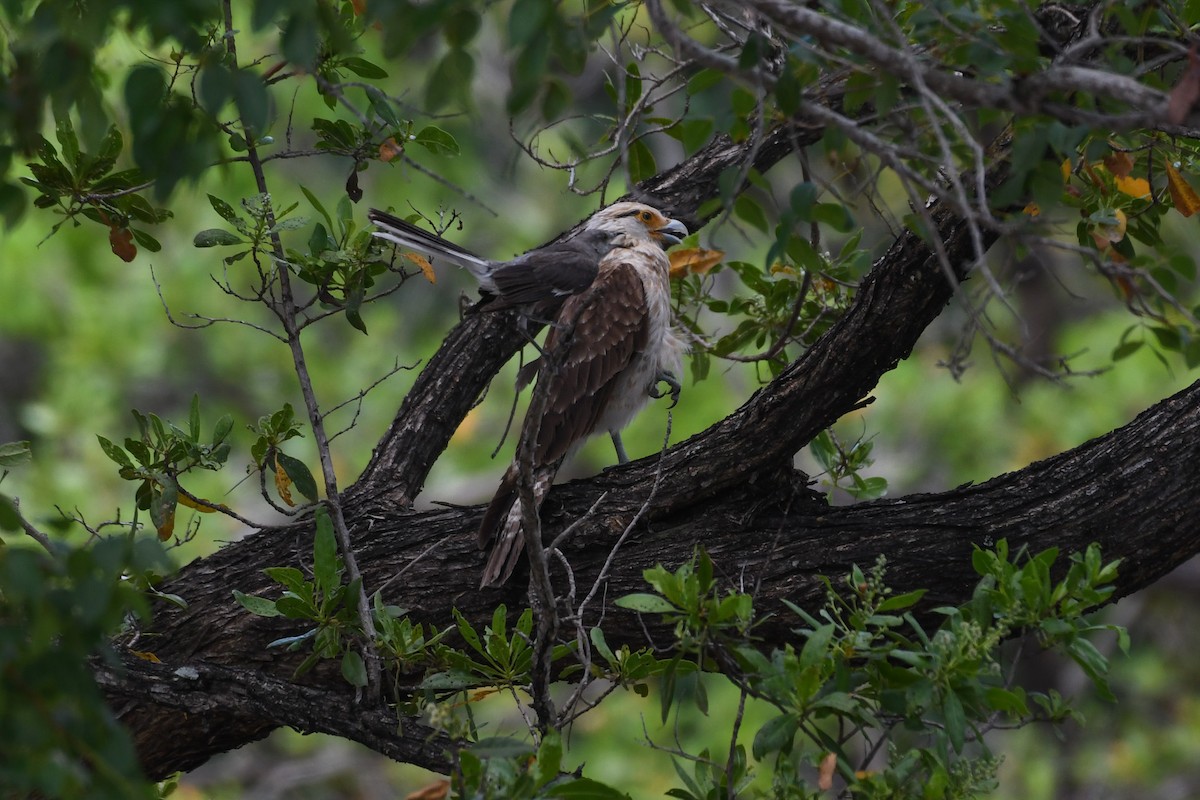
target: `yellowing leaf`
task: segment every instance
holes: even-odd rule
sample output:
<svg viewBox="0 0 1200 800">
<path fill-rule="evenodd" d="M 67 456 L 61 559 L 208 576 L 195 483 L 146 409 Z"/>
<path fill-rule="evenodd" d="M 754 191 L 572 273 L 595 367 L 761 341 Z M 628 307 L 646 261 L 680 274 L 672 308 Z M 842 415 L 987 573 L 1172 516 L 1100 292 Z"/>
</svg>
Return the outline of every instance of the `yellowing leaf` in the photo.
<svg viewBox="0 0 1200 800">
<path fill-rule="evenodd" d="M 173 534 L 175 519 L 175 511 L 176 507 L 173 503 L 166 513 L 161 525 L 157 526 L 156 531 L 160 541 L 167 541 Z"/>
<path fill-rule="evenodd" d="M 1036 217 L 1040 215 L 1040 206 L 1035 202 L 1031 202 L 1023 209 L 1023 213 L 1031 217 Z"/>
<path fill-rule="evenodd" d="M 427 258 L 415 253 L 404 253 L 404 257 L 418 266 L 425 278 L 432 284 L 436 284 L 436 277 L 431 264 Z"/>
<path fill-rule="evenodd" d="M 277 491 L 284 502 L 290 507 L 295 506 L 290 490 L 291 480 L 277 458 L 275 464 L 275 483 Z"/>
<path fill-rule="evenodd" d="M 725 255 L 723 251 L 698 248 L 687 248 L 669 253 L 671 278 L 681 278 L 689 274 L 705 274 L 722 261 Z"/>
<path fill-rule="evenodd" d="M 209 503 L 209 501 L 201 499 L 201 502 L 197 502 L 181 492 L 179 493 L 177 502 L 181 505 L 195 510 L 202 513 L 212 513 L 219 509 L 228 510 L 224 504 Z"/>
<path fill-rule="evenodd" d="M 380 144 L 379 149 L 379 154 L 380 160 L 386 163 L 391 161 L 403 154 L 403 148 L 393 137 L 389 137 Z"/>
<path fill-rule="evenodd" d="M 1127 218 L 1123 210 L 1117 209 L 1113 212 L 1116 219 L 1115 224 L 1098 224 L 1092 229 L 1091 234 L 1096 243 L 1098 248 L 1103 250 L 1110 243 L 1117 242 L 1124 238 L 1127 226 Z"/>
<path fill-rule="evenodd" d="M 1072 166 L 1069 158 L 1063 161 L 1061 165 L 1061 171 L 1063 182 L 1066 183 L 1070 178 L 1072 171 Z"/>
<path fill-rule="evenodd" d="M 498 692 L 500 690 L 493 688 L 485 688 L 481 689 L 478 689 L 472 692 L 467 701 L 472 703 L 481 701 L 489 696 Z"/>
<path fill-rule="evenodd" d="M 1174 206 L 1184 217 L 1190 217 L 1200 209 L 1200 198 L 1190 185 L 1181 175 L 1168 160 L 1165 165 L 1168 178 L 1168 189 Z"/>
<path fill-rule="evenodd" d="M 160 659 L 155 654 L 151 652 L 132 650 L 128 650 L 134 656 L 152 663 L 162 663 Z"/>
<path fill-rule="evenodd" d="M 1128 176 L 1117 176 L 1115 179 L 1115 185 L 1120 192 L 1135 198 L 1140 198 L 1150 196 L 1151 188 L 1149 182 L 1143 178 L 1136 178 Z"/>
</svg>

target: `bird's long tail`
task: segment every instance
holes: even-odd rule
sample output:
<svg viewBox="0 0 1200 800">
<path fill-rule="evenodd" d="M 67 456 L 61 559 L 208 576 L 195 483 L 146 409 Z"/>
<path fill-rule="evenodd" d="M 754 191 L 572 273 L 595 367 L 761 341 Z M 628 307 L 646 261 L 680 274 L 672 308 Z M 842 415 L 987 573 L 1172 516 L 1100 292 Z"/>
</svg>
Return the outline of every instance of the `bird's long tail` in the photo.
<svg viewBox="0 0 1200 800">
<path fill-rule="evenodd" d="M 479 530 L 478 542 L 481 549 L 494 539 L 481 579 L 481 587 L 496 586 L 503 584 L 508 580 L 524 552 L 523 506 L 520 500 L 517 485 L 519 474 L 518 466 L 514 463 L 506 472 L 485 514 Z M 539 510 L 549 490 L 561 461 L 535 468 L 533 486 L 535 509 Z"/>
<path fill-rule="evenodd" d="M 443 258 L 470 271 L 486 290 L 495 291 L 490 273 L 491 269 L 490 262 L 447 240 L 395 216 L 372 208 L 367 215 L 377 229 L 372 236 L 392 242 L 408 250 L 416 252 L 431 258 Z"/>
</svg>

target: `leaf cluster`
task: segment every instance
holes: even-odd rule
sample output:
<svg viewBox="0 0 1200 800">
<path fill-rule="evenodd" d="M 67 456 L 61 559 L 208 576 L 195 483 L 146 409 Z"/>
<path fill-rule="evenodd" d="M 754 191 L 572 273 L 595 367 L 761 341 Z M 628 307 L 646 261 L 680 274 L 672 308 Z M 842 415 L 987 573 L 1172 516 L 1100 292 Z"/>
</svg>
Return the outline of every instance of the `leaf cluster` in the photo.
<svg viewBox="0 0 1200 800">
<path fill-rule="evenodd" d="M 331 521 L 327 510 L 321 505 L 314 515 L 315 528 L 311 579 L 295 567 L 269 567 L 263 571 L 285 590 L 276 601 L 233 590 L 234 598 L 245 608 L 256 615 L 306 621 L 313 626 L 301 633 L 272 641 L 267 647 L 281 647 L 293 652 L 311 642 L 311 651 L 294 671 L 296 676 L 306 673 L 322 660 L 341 655 L 342 674 L 354 687 L 366 686 L 367 674 L 361 653 L 347 646 L 348 641 L 363 635 L 354 600 L 361 592 L 361 581 L 343 582 L 345 566 L 339 555 Z"/>
<path fill-rule="evenodd" d="M 228 458 L 231 447 L 228 438 L 233 426 L 232 416 L 224 415 L 215 423 L 211 434 L 202 436 L 198 394 L 192 398 L 186 430 L 151 413 L 147 415 L 136 410 L 132 412 L 140 433 L 137 438 L 127 436 L 123 448 L 102 435 L 97 436 L 104 453 L 118 466 L 120 478 L 138 483 L 135 495 L 137 509 L 149 512 L 160 539 L 165 540 L 173 536 L 176 510 L 179 503 L 205 513 L 221 509 L 219 505 L 189 497 L 180 490 L 179 477 L 194 470 L 219 470 Z"/>
</svg>

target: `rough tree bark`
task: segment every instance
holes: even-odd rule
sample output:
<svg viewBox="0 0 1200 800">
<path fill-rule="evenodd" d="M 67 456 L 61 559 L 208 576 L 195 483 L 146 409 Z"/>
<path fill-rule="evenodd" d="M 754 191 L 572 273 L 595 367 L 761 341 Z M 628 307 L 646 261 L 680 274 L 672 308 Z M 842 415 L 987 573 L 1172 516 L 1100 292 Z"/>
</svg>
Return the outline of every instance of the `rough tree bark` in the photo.
<svg viewBox="0 0 1200 800">
<path fill-rule="evenodd" d="M 948 275 L 920 237 L 904 232 L 875 264 L 847 313 L 821 340 L 731 416 L 665 453 L 554 489 L 542 510 L 547 541 L 572 521 L 585 520 L 563 550 L 579 585 L 591 585 L 621 531 L 645 504 L 644 521 L 616 558 L 606 596 L 642 589 L 641 572 L 657 562 L 676 567 L 702 543 L 731 587 L 757 586 L 757 606 L 772 612 L 783 598 L 812 607 L 824 598 L 818 575 L 837 575 L 886 555 L 891 583 L 900 589 L 926 587 L 930 605 L 960 602 L 974 584 L 970 548 L 1006 537 L 1014 544 L 1075 550 L 1098 541 L 1107 558 L 1124 558 L 1117 597 L 1150 584 L 1200 549 L 1197 449 L 1200 445 L 1200 384 L 1163 401 L 1124 427 L 1077 449 L 975 487 L 841 507 L 827 507 L 792 466 L 793 454 L 819 431 L 864 402 L 880 377 L 909 354 L 924 329 L 947 305 L 964 274 Z M 268 596 L 276 590 L 261 568 L 276 565 L 309 566 L 312 530 L 301 525 L 262 530 L 184 568 L 164 589 L 187 599 L 187 609 L 159 606 L 150 625 L 118 648 L 118 664 L 96 663 L 95 676 L 135 738 L 145 770 L 152 778 L 187 769 L 284 726 L 352 738 L 398 760 L 444 769 L 444 742 L 412 719 L 400 720 L 392 709 L 364 707 L 333 667 L 291 680 L 298 658 L 265 648 L 268 641 L 299 632 L 287 619 L 254 617 L 234 602 L 230 589 Z M 431 467 L 476 397 L 523 341 L 508 316 L 476 314 L 460 322 L 425 368 L 361 476 L 343 495 L 345 513 L 369 590 L 408 568 L 385 592 L 386 601 L 410 610 L 412 619 L 445 628 L 455 607 L 480 628 L 498 604 L 526 605 L 521 574 L 502 589 L 477 590 L 481 558 L 473 542 L 480 508 L 411 510 Z M 821 133 L 817 126 L 772 129 L 758 143 L 715 142 L 692 159 L 641 186 L 639 194 L 692 223 L 723 169 L 751 158 L 761 173 Z M 651 620 L 610 608 L 603 622 L 608 641 L 636 644 L 668 635 Z M 930 210 L 952 264 L 970 264 L 975 256 L 964 222 L 936 204 Z M 758 631 L 766 648 L 788 638 L 786 626 L 768 624 Z M 993 150 L 992 181 L 1004 178 L 1006 141 Z M 132 649 L 153 651 L 162 663 L 152 664 L 130 654 Z"/>
</svg>

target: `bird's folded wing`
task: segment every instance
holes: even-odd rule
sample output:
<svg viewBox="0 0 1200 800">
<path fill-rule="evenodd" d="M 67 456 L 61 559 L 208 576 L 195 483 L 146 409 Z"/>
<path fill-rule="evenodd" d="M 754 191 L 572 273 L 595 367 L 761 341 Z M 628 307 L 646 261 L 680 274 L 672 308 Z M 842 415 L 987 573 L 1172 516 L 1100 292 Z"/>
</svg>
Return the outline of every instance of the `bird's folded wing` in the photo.
<svg viewBox="0 0 1200 800">
<path fill-rule="evenodd" d="M 594 433 L 597 423 L 614 393 L 622 390 L 620 376 L 646 348 L 648 329 L 646 301 L 642 280 L 633 264 L 613 251 L 602 264 L 599 275 L 587 291 L 568 298 L 547 337 L 545 349 L 550 358 L 543 357 L 539 381 L 549 381 L 547 405 L 539 427 L 535 457 L 539 465 L 562 458 L 577 443 Z"/>
<path fill-rule="evenodd" d="M 587 289 L 597 276 L 599 258 L 594 249 L 568 241 L 540 250 L 536 250 L 497 268 L 492 277 L 506 305 L 531 304 L 546 301 L 558 301 Z"/>
</svg>

